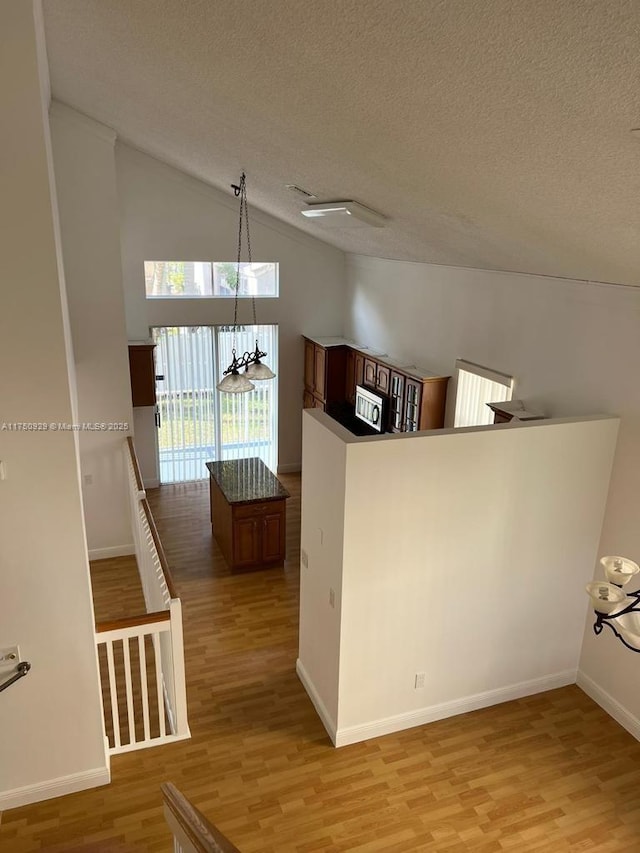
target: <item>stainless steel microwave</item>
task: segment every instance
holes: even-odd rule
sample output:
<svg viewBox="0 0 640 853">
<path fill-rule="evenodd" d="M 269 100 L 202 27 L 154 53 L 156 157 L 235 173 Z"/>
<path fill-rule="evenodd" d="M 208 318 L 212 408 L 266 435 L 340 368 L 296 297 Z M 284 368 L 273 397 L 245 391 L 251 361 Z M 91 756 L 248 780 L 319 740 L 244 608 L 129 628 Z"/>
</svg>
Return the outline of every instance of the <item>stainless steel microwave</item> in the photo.
<svg viewBox="0 0 640 853">
<path fill-rule="evenodd" d="M 355 416 L 372 428 L 375 432 L 384 432 L 387 412 L 388 400 L 384 395 L 380 394 L 374 390 L 357 384 L 355 396 Z"/>
</svg>

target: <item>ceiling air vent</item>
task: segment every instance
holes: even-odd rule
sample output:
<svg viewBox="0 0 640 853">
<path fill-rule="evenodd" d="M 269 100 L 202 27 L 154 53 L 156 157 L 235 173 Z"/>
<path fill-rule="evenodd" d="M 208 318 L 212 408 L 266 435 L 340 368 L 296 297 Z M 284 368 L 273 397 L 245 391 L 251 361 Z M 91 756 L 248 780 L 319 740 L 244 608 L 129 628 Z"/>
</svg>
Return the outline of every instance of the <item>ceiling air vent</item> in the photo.
<svg viewBox="0 0 640 853">
<path fill-rule="evenodd" d="M 294 184 L 289 184 L 285 187 L 292 192 L 306 199 L 315 199 L 318 197 L 316 195 Z"/>
</svg>

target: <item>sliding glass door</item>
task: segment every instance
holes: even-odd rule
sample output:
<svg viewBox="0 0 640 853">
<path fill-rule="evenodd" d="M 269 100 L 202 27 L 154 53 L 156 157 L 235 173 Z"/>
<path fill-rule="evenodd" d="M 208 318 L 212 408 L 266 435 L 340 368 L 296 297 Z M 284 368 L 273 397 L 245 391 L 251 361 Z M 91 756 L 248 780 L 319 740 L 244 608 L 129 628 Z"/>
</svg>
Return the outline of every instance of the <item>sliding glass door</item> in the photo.
<svg viewBox="0 0 640 853">
<path fill-rule="evenodd" d="M 206 478 L 208 474 L 205 465 L 207 461 L 258 456 L 275 472 L 277 463 L 277 378 L 255 383 L 255 391 L 237 395 L 217 392 L 216 385 L 230 361 L 234 338 L 232 328 L 227 326 L 198 326 L 194 327 L 157 327 L 152 330 L 156 350 L 157 389 L 159 465 L 161 483 L 174 483 Z M 268 353 L 268 363 L 277 374 L 278 326 L 240 326 L 235 333 L 235 347 L 239 354 L 254 349 L 257 335 L 262 349 Z"/>
</svg>

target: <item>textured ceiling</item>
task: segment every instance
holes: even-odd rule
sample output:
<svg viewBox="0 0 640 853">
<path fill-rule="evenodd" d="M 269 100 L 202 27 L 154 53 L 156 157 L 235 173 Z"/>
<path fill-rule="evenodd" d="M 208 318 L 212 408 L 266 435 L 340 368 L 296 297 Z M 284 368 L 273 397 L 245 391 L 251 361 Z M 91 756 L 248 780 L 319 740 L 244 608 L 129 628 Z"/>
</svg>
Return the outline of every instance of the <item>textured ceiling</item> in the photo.
<svg viewBox="0 0 640 853">
<path fill-rule="evenodd" d="M 640 140 L 629 131 L 640 126 L 640 0 L 214 0 L 43 0 L 53 96 L 116 130 L 123 140 L 226 191 L 243 168 L 247 173 L 250 203 L 344 250 L 390 258 L 640 284 Z M 386 228 L 324 229 L 300 216 L 301 203 L 284 185 L 296 183 L 324 200 L 353 199 L 388 216 Z"/>
</svg>

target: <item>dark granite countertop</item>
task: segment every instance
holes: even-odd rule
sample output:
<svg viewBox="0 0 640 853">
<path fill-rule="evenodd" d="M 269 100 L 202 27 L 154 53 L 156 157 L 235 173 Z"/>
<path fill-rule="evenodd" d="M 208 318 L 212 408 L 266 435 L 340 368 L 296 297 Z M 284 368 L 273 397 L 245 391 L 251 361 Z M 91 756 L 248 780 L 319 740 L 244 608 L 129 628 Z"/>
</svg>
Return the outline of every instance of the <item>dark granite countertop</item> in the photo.
<svg viewBox="0 0 640 853">
<path fill-rule="evenodd" d="M 291 497 L 289 493 L 262 460 L 257 457 L 210 462 L 205 463 L 210 475 L 215 481 L 223 493 L 228 503 L 232 504 L 247 503 L 280 499 Z"/>
</svg>

